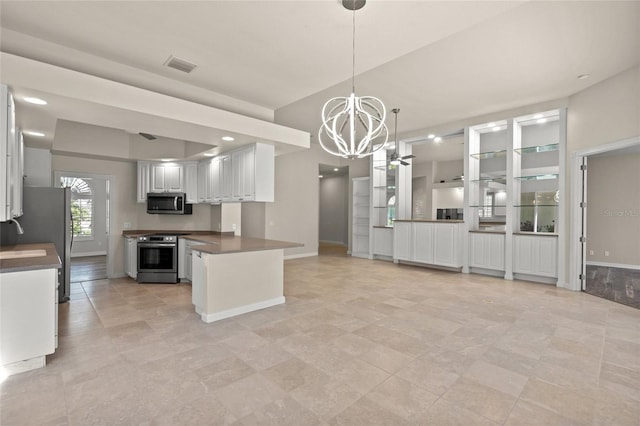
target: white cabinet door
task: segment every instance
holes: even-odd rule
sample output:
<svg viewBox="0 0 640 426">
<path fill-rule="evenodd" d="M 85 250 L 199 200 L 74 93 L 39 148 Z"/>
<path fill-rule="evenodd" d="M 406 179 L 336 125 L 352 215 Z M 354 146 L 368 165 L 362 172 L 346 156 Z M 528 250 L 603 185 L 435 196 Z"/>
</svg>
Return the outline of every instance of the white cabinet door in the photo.
<svg viewBox="0 0 640 426">
<path fill-rule="evenodd" d="M 0 85 L 1 96 L 0 97 L 0 161 L 0 221 L 6 221 L 14 217 L 12 214 L 14 177 L 13 172 L 14 168 L 13 157 L 13 151 L 15 148 L 15 106 L 12 96 L 7 85 Z"/>
<path fill-rule="evenodd" d="M 196 313 L 200 314 L 203 312 L 203 308 L 205 304 L 207 278 L 206 265 L 206 255 L 204 255 L 200 252 L 193 252 L 191 265 L 192 269 L 192 302 L 195 306 Z"/>
<path fill-rule="evenodd" d="M 151 177 L 150 182 L 151 192 L 184 192 L 184 185 L 183 168 L 182 164 L 169 163 L 151 164 Z"/>
<path fill-rule="evenodd" d="M 504 271 L 504 244 L 505 234 L 483 233 L 470 233 L 470 266 L 472 267 Z"/>
<path fill-rule="evenodd" d="M 413 222 L 413 260 L 417 262 L 434 264 L 434 225 L 431 223 L 427 223 Z"/>
<path fill-rule="evenodd" d="M 18 217 L 23 215 L 23 187 L 24 165 L 24 145 L 22 132 L 16 130 L 15 134 L 12 164 L 12 200 L 11 213 L 12 217 Z"/>
<path fill-rule="evenodd" d="M 555 278 L 557 277 L 557 236 L 514 235 L 514 273 L 520 273 Z"/>
<path fill-rule="evenodd" d="M 235 151 L 231 155 L 231 161 L 233 173 L 232 190 L 232 201 L 252 201 L 254 198 L 255 161 L 255 144 L 251 146 Z"/>
<path fill-rule="evenodd" d="M 232 201 L 232 184 L 233 180 L 232 175 L 232 160 L 231 155 L 226 155 L 221 157 L 220 166 L 220 175 L 221 201 Z"/>
<path fill-rule="evenodd" d="M 434 263 L 438 265 L 450 267 L 462 267 L 460 250 L 461 246 L 458 240 L 459 236 L 459 225 L 447 223 L 443 224 L 440 223 L 434 227 Z"/>
<path fill-rule="evenodd" d="M 214 181 L 218 178 L 213 176 L 215 172 L 216 174 L 218 169 L 217 167 L 218 163 L 213 159 L 209 159 L 198 163 L 198 203 L 212 203 L 214 200 Z"/>
<path fill-rule="evenodd" d="M 379 227 L 374 227 L 373 230 L 373 254 L 378 255 L 392 257 L 393 255 L 393 228 Z"/>
<path fill-rule="evenodd" d="M 150 192 L 150 163 L 146 162 L 138 162 L 137 167 L 137 203 L 145 203 L 147 193 Z"/>
<path fill-rule="evenodd" d="M 394 260 L 403 260 L 408 261 L 412 259 L 412 222 L 394 222 L 393 234 L 394 242 L 393 250 Z"/>
<path fill-rule="evenodd" d="M 186 196 L 186 202 L 191 204 L 198 203 L 198 162 L 189 162 L 184 164 L 185 171 L 184 176 L 184 185 Z"/>
<path fill-rule="evenodd" d="M 134 237 L 125 237 L 125 272 L 130 278 L 137 279 L 137 239 Z"/>
</svg>

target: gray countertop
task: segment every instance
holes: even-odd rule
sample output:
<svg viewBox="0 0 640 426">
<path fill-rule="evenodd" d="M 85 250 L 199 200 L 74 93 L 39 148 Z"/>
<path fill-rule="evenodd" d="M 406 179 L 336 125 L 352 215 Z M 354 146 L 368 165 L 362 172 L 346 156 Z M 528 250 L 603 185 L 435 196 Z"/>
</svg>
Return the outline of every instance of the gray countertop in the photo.
<svg viewBox="0 0 640 426">
<path fill-rule="evenodd" d="M 62 265 L 60 259 L 53 243 L 36 243 L 32 244 L 20 244 L 0 247 L 0 252 L 17 251 L 44 250 L 45 256 L 29 257 L 21 257 L 10 259 L 0 259 L 0 273 L 19 272 L 24 271 L 46 269 L 59 269 Z"/>
</svg>

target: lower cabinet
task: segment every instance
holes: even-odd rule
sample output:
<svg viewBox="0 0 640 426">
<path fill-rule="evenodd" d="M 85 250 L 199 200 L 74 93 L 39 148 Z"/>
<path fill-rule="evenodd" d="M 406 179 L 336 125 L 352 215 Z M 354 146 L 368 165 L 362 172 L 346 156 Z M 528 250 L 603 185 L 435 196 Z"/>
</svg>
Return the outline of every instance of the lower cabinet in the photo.
<svg viewBox="0 0 640 426">
<path fill-rule="evenodd" d="M 58 273 L 57 269 L 44 269 L 5 273 L 0 275 L 0 322 L 2 326 L 0 330 L 0 364 L 9 375 L 45 366 L 46 360 L 45 356 L 54 352 L 56 347 L 57 313 L 57 283 Z"/>
<path fill-rule="evenodd" d="M 470 260 L 469 266 L 473 268 L 478 268 L 501 271 L 505 271 L 505 233 L 472 232 L 469 235 L 470 248 L 469 246 Z"/>
<path fill-rule="evenodd" d="M 380 256 L 387 257 L 389 258 L 393 256 L 393 228 L 385 227 L 373 227 L 373 256 Z"/>
<path fill-rule="evenodd" d="M 182 238 L 179 238 L 178 245 L 178 277 L 179 279 L 193 282 L 193 256 L 192 247 L 196 245 L 201 245 L 206 243 Z"/>
<path fill-rule="evenodd" d="M 403 222 L 395 221 L 394 226 L 394 261 L 407 261 L 454 268 L 462 267 L 461 250 L 461 236 L 460 223 L 424 222 Z"/>
<path fill-rule="evenodd" d="M 124 255 L 124 259 L 125 273 L 130 277 L 137 280 L 137 238 L 133 237 L 125 237 Z"/>
<path fill-rule="evenodd" d="M 516 234 L 514 237 L 514 273 L 541 276 L 546 277 L 557 278 L 557 235 L 528 235 Z"/>
</svg>

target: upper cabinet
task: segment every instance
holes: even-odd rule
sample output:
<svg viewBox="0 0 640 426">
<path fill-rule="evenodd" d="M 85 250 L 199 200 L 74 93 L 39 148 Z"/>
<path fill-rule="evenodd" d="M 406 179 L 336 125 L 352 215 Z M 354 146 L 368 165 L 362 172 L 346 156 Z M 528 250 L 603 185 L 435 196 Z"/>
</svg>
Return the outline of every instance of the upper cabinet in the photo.
<svg viewBox="0 0 640 426">
<path fill-rule="evenodd" d="M 22 135 L 16 127 L 15 114 L 15 105 L 12 95 L 8 86 L 4 85 L 0 85 L 0 201 L 0 221 L 5 221 L 22 215 L 23 162 L 23 142 Z"/>
<path fill-rule="evenodd" d="M 184 169 L 183 164 L 177 163 L 152 163 L 150 171 L 151 172 L 150 185 L 150 192 L 185 192 Z"/>
<path fill-rule="evenodd" d="M 182 162 L 162 163 L 142 161 L 138 162 L 138 203 L 146 202 L 146 193 L 151 192 L 185 192 L 189 203 L 211 203 L 252 201 L 265 202 L 274 202 L 275 152 L 273 145 L 256 143 L 215 157 L 198 162 Z"/>
</svg>

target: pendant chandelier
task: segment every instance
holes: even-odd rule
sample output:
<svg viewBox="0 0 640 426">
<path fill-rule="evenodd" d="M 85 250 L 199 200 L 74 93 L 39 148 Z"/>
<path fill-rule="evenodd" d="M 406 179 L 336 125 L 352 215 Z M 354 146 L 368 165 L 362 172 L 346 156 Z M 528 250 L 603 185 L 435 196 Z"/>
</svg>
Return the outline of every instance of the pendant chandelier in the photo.
<svg viewBox="0 0 640 426">
<path fill-rule="evenodd" d="M 388 139 L 388 130 L 385 123 L 386 111 L 383 103 L 377 98 L 370 96 L 357 97 L 355 93 L 355 11 L 365 6 L 366 0 L 342 0 L 342 5 L 347 9 L 353 11 L 353 38 L 352 73 L 352 94 L 348 97 L 336 97 L 327 101 L 322 108 L 322 124 L 318 132 L 318 140 L 323 149 L 333 155 L 352 159 L 366 157 L 384 148 Z"/>
</svg>

